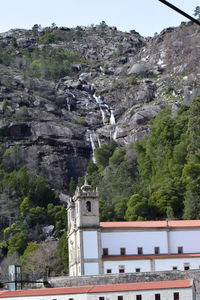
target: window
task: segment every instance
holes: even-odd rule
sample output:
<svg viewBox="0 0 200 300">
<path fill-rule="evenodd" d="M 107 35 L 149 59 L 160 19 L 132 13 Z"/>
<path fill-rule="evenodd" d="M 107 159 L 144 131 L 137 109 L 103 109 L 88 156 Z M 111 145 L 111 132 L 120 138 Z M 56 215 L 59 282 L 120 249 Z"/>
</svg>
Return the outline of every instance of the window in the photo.
<svg viewBox="0 0 200 300">
<path fill-rule="evenodd" d="M 88 212 L 91 212 L 91 203 L 92 202 L 88 201 L 86 203 L 86 208 Z"/>
<path fill-rule="evenodd" d="M 99 297 L 99 300 L 104 300 L 106 298 L 103 297 Z"/>
<path fill-rule="evenodd" d="M 179 247 L 178 248 L 178 254 L 182 254 L 183 252 L 183 247 L 181 246 Z"/>
<path fill-rule="evenodd" d="M 123 296 L 118 296 L 118 300 L 123 300 Z"/>
<path fill-rule="evenodd" d="M 136 300 L 142 300 L 142 295 L 136 295 Z"/>
<path fill-rule="evenodd" d="M 179 300 L 179 292 L 175 292 L 173 295 L 173 299 L 175 300 Z"/>
<path fill-rule="evenodd" d="M 155 300 L 160 300 L 161 299 L 160 294 L 155 294 Z"/>
<path fill-rule="evenodd" d="M 120 248 L 120 255 L 126 255 L 126 248 Z"/>
<path fill-rule="evenodd" d="M 184 270 L 189 270 L 190 268 L 190 264 L 187 262 L 188 263 L 184 263 Z"/>
<path fill-rule="evenodd" d="M 156 254 L 160 254 L 160 248 L 158 247 L 154 247 L 154 253 Z"/>
<path fill-rule="evenodd" d="M 136 268 L 135 271 L 136 272 L 140 272 L 140 268 Z"/>
<path fill-rule="evenodd" d="M 112 270 L 111 269 L 107 269 L 106 272 L 108 273 L 112 273 Z"/>
<path fill-rule="evenodd" d="M 177 270 L 177 266 L 173 266 L 172 269 L 173 270 Z"/>
<path fill-rule="evenodd" d="M 107 256 L 108 254 L 108 248 L 103 248 L 103 256 Z"/>
<path fill-rule="evenodd" d="M 137 250 L 138 254 L 141 255 L 143 254 L 143 248 L 142 247 L 138 247 Z"/>
<path fill-rule="evenodd" d="M 125 266 L 121 265 L 119 267 L 119 273 L 124 273 L 125 271 Z"/>
</svg>

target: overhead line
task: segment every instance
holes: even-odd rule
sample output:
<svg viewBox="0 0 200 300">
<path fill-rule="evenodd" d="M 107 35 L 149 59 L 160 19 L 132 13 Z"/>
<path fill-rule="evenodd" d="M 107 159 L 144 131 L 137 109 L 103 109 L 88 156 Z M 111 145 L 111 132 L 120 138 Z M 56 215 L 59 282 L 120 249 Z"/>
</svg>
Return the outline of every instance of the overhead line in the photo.
<svg viewBox="0 0 200 300">
<path fill-rule="evenodd" d="M 189 19 L 193 22 L 199 25 L 200 25 L 200 22 L 196 19 L 191 16 L 180 9 L 172 4 L 165 0 L 157 0 L 159 1 L 166 5 L 172 9 L 176 11 L 185 17 Z"/>
</svg>

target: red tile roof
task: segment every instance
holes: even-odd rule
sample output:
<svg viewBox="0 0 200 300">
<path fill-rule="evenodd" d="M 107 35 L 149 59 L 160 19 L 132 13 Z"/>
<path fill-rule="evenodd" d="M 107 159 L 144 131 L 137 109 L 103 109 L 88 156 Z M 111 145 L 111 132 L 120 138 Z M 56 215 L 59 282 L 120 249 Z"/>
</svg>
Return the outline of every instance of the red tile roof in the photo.
<svg viewBox="0 0 200 300">
<path fill-rule="evenodd" d="M 122 261 L 127 260 L 131 260 L 156 259 L 161 259 L 178 258 L 187 258 L 200 257 L 200 253 L 188 253 L 184 254 L 168 254 L 150 255 L 125 255 L 123 256 L 117 255 L 103 256 L 102 259 L 106 261 L 113 261 L 117 260 L 117 261 L 121 260 Z"/>
<path fill-rule="evenodd" d="M 104 285 L 100 286 L 102 285 L 93 286 L 92 291 L 91 289 L 90 293 L 109 292 L 128 291 L 145 290 L 152 290 L 178 288 L 187 288 L 192 286 L 192 281 L 190 280 L 177 280 L 175 281 L 168 281 L 152 282 L 132 283 L 122 284 Z"/>
<path fill-rule="evenodd" d="M 19 297 L 41 296 L 52 295 L 78 294 L 85 293 L 96 293 L 109 292 L 130 291 L 147 290 L 151 290 L 179 288 L 188 288 L 192 286 L 192 280 L 178 280 L 174 281 L 147 282 L 137 283 L 118 284 L 106 285 L 85 286 L 71 287 L 58 288 L 40 289 L 25 290 L 9 291 L 5 291 L 0 294 L 0 298 Z"/>
<path fill-rule="evenodd" d="M 196 227 L 200 227 L 200 220 L 171 220 L 169 221 L 138 221 L 110 222 L 101 222 L 100 225 L 103 229 L 122 228 L 167 228 L 165 227 L 178 228 Z"/>
<path fill-rule="evenodd" d="M 0 298 L 19 297 L 32 296 L 36 296 L 55 295 L 76 294 L 83 293 L 88 293 L 91 288 L 91 286 L 81 286 L 79 287 L 74 287 L 56 288 L 37 289 L 22 290 L 12 291 L 4 291 L 1 295 L 0 293 Z"/>
</svg>

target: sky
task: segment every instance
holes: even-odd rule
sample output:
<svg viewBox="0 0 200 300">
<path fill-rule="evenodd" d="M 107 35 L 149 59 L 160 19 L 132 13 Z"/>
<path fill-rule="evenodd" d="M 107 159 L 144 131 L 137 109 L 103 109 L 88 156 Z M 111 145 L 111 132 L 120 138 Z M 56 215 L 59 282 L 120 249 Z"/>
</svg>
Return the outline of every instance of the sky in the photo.
<svg viewBox="0 0 200 300">
<path fill-rule="evenodd" d="M 182 16 L 157 0 L 0 0 L 0 32 L 5 32 L 12 28 L 20 28 L 31 29 L 34 24 L 39 24 L 43 27 L 50 26 L 53 22 L 58 26 L 64 26 L 69 27 L 97 25 L 102 21 L 105 21 L 108 26 L 116 26 L 118 30 L 125 31 L 135 30 L 144 36 L 153 36 L 156 32 L 158 33 L 165 28 L 179 25 L 183 21 L 187 21 L 187 19 Z M 193 16 L 194 10 L 196 6 L 200 6 L 200 0 L 167 0 L 182 10 Z"/>
</svg>

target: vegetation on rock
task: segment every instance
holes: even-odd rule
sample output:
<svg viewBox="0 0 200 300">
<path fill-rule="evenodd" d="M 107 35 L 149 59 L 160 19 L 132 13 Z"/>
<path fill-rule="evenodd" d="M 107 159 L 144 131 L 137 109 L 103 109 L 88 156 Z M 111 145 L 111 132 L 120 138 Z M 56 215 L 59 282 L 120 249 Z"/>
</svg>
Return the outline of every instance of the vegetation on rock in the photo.
<svg viewBox="0 0 200 300">
<path fill-rule="evenodd" d="M 0 244 L 1 272 L 6 273 L 8 264 L 21 263 L 26 273 L 48 274 L 53 275 L 68 273 L 66 198 L 73 195 L 77 184 L 83 185 L 83 176 L 87 168 L 90 183 L 99 188 L 101 221 L 172 219 L 193 219 L 200 218 L 200 152 L 200 119 L 199 51 L 199 31 L 190 23 L 185 23 L 179 28 L 169 28 L 152 38 L 144 38 L 132 29 L 131 33 L 118 31 L 116 27 L 109 27 L 103 20 L 99 25 L 71 28 L 52 26 L 43 29 L 36 23 L 31 30 L 16 29 L 0 35 L 0 221 Z M 61 202 L 56 195 L 63 195 Z M 199 6 L 194 13 L 198 16 Z"/>
<path fill-rule="evenodd" d="M 189 219 L 195 219 L 200 217 L 199 197 L 200 163 L 199 159 L 200 111 L 200 98 L 196 98 L 192 103 L 190 107 L 183 105 L 177 112 L 176 118 L 172 117 L 170 106 L 158 114 L 158 115 L 151 123 L 151 133 L 147 138 L 135 144 L 131 151 L 132 151 L 130 159 L 130 147 L 116 150 L 108 153 L 107 148 L 111 148 L 112 144 L 108 145 L 104 145 L 96 151 L 97 168 L 88 166 L 88 172 L 90 176 L 91 183 L 95 185 L 98 177 L 101 203 L 101 218 L 108 221 L 115 220 L 150 220 L 171 218 L 176 219 L 184 218 Z"/>
</svg>

